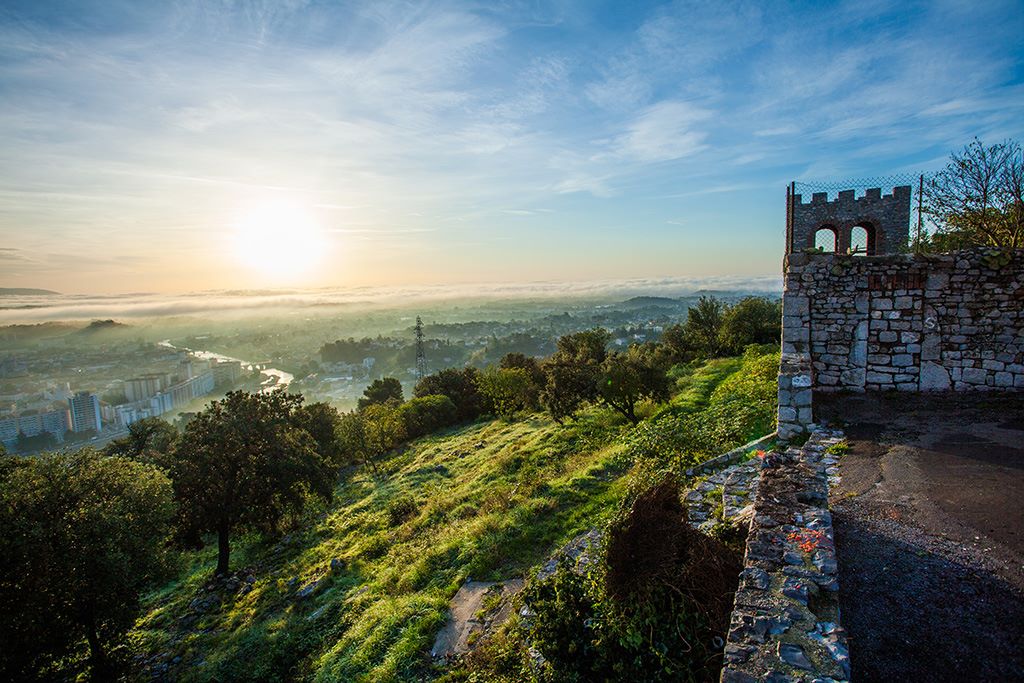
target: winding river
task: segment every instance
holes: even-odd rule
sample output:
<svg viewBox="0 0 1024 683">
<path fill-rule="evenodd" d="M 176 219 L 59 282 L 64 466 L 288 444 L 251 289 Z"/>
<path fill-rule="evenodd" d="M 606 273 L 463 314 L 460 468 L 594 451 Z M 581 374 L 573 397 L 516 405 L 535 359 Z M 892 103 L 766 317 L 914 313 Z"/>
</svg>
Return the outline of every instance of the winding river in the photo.
<svg viewBox="0 0 1024 683">
<path fill-rule="evenodd" d="M 263 368 L 259 371 L 267 378 L 262 382 L 261 392 L 270 391 L 277 388 L 286 387 L 294 380 L 294 375 L 275 368 Z M 209 351 L 197 350 L 176 346 L 170 343 L 170 340 L 164 340 L 158 344 L 163 347 L 181 351 L 187 351 L 197 358 L 207 360 L 230 361 L 236 361 L 241 363 L 244 368 L 254 366 L 253 362 L 224 355 Z"/>
</svg>

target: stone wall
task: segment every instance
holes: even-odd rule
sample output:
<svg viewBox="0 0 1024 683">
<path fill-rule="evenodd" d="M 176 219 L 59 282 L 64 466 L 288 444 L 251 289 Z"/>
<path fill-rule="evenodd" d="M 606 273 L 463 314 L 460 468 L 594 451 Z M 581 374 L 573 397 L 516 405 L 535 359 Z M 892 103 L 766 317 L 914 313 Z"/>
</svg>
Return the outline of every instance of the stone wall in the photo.
<svg viewBox="0 0 1024 683">
<path fill-rule="evenodd" d="M 868 257 L 822 254 L 787 254 L 783 303 L 783 333 L 779 388 L 779 436 L 784 442 L 813 423 L 812 391 L 1011 391 L 1024 389 L 1024 251 L 999 253 L 976 250 L 931 256 L 899 255 Z"/>
<path fill-rule="evenodd" d="M 841 191 L 835 200 L 829 201 L 825 192 L 814 193 L 810 202 L 804 203 L 802 195 L 794 194 L 790 211 L 791 233 L 787 253 L 799 253 L 806 249 L 814 248 L 816 232 L 822 228 L 830 228 L 836 236 L 836 253 L 846 254 L 851 246 L 851 232 L 855 226 L 864 227 L 868 233 L 868 253 L 886 254 L 896 253 L 908 243 L 911 190 L 909 186 L 894 187 L 892 193 L 883 195 L 880 188 L 868 189 L 862 197 L 856 197 L 854 189 Z"/>
<path fill-rule="evenodd" d="M 725 647 L 722 683 L 752 683 L 763 681 L 778 683 L 815 683 L 849 681 L 850 671 L 846 634 L 839 623 L 838 572 L 831 515 L 828 509 L 829 480 L 838 474 L 838 456 L 829 452 L 828 447 L 843 440 L 841 432 L 817 429 L 802 448 L 767 454 L 761 464 L 761 475 L 753 507 L 744 560 Z"/>
</svg>

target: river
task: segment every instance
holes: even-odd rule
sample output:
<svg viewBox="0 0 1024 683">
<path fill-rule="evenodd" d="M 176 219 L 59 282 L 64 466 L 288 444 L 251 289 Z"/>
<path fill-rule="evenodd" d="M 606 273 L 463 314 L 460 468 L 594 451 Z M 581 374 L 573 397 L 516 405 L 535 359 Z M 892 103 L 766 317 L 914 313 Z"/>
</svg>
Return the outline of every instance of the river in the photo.
<svg viewBox="0 0 1024 683">
<path fill-rule="evenodd" d="M 277 388 L 286 388 L 294 379 L 294 375 L 275 368 L 264 368 L 259 371 L 268 378 L 262 382 L 261 392 L 270 391 Z M 207 360 L 230 361 L 236 361 L 241 363 L 243 367 L 255 365 L 253 362 L 224 355 L 209 351 L 197 350 L 176 346 L 170 343 L 170 340 L 164 340 L 158 345 L 180 351 L 187 351 L 197 358 Z"/>
</svg>

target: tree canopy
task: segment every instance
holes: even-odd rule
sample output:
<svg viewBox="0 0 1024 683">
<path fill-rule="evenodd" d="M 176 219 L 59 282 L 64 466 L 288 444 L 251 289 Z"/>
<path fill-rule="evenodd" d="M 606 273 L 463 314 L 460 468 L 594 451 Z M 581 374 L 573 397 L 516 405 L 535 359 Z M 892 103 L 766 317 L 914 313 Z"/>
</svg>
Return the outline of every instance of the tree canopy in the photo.
<svg viewBox="0 0 1024 683">
<path fill-rule="evenodd" d="M 627 418 L 635 425 L 639 422 L 635 409 L 638 402 L 643 399 L 667 400 L 669 396 L 669 380 L 666 374 L 667 368 L 652 346 L 632 345 L 627 351 L 609 353 L 601 365 L 601 369 L 598 394 L 604 403 Z"/>
<path fill-rule="evenodd" d="M 77 652 L 87 641 L 94 680 L 111 679 L 115 663 L 110 655 L 112 645 L 131 627 L 138 612 L 140 590 L 164 568 L 166 543 L 174 510 L 171 485 L 166 475 L 154 466 L 119 457 L 109 457 L 87 448 L 68 454 L 49 454 L 23 459 L 10 458 L 0 470 L 0 643 L 0 676 L 5 680 L 30 680 L 52 663 Z"/>
<path fill-rule="evenodd" d="M 989 146 L 976 139 L 959 151 L 951 154 L 949 163 L 942 171 L 925 183 L 923 190 L 923 211 L 937 224 L 938 229 L 924 246 L 941 252 L 979 246 L 1016 249 L 1024 246 L 1024 153 L 1017 141 L 1009 140 Z"/>
<path fill-rule="evenodd" d="M 173 449 L 179 436 L 177 429 L 169 423 L 157 417 L 151 417 L 136 421 L 128 426 L 128 435 L 119 439 L 112 441 L 104 450 L 108 455 L 117 456 L 159 464 L 166 464 L 166 457 Z"/>
<path fill-rule="evenodd" d="M 189 423 L 174 456 L 170 470 L 176 497 L 180 503 L 181 527 L 186 536 L 194 538 L 203 533 L 217 532 L 219 548 L 217 574 L 224 574 L 229 570 L 230 535 L 233 530 L 244 528 L 266 532 L 275 530 L 286 513 L 301 510 L 311 493 L 329 500 L 335 480 L 331 463 L 318 452 L 316 440 L 298 424 L 295 416 L 303 398 L 278 390 L 268 393 L 229 392 L 223 400 L 214 402 Z"/>
<path fill-rule="evenodd" d="M 485 398 L 479 391 L 476 380 L 479 373 L 477 369 L 470 367 L 461 369 L 449 368 L 422 378 L 416 385 L 413 392 L 415 397 L 423 397 L 431 395 L 445 395 L 456 405 L 458 421 L 463 422 L 477 419 L 482 414 L 486 412 Z"/>
<path fill-rule="evenodd" d="M 358 400 L 357 406 L 360 410 L 370 405 L 384 403 L 391 401 L 402 402 L 404 398 L 402 387 L 398 379 L 391 377 L 384 377 L 373 381 L 364 391 L 364 396 Z"/>
</svg>

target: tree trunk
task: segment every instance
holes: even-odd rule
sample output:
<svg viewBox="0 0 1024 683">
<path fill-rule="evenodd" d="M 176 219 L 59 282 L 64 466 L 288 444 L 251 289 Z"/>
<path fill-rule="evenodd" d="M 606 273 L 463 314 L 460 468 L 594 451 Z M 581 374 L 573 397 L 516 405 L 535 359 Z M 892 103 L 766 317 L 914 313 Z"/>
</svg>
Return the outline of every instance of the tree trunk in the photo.
<svg viewBox="0 0 1024 683">
<path fill-rule="evenodd" d="M 229 536 L 229 525 L 222 522 L 218 528 L 218 563 L 216 571 L 216 575 L 220 576 L 228 573 L 229 569 L 229 557 L 230 553 Z"/>
<path fill-rule="evenodd" d="M 90 617 L 86 626 L 86 633 L 87 639 L 90 649 L 90 663 L 92 676 L 92 680 L 101 683 L 113 680 L 108 664 L 102 643 L 100 641 L 94 619 Z"/>
</svg>

